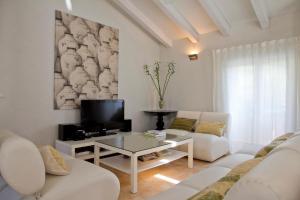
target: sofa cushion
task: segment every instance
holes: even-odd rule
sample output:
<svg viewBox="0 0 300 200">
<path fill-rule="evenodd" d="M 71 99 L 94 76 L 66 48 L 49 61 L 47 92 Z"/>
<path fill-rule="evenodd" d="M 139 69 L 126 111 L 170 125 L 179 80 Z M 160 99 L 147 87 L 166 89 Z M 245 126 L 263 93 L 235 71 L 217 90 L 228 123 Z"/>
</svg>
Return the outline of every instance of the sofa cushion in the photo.
<svg viewBox="0 0 300 200">
<path fill-rule="evenodd" d="M 148 199 L 149 200 L 183 200 L 187 199 L 195 194 L 199 192 L 199 191 L 195 189 L 184 185 L 179 184 L 177 185 L 176 185 L 170 189 L 166 191 L 162 192 L 159 194 L 155 196 Z"/>
<path fill-rule="evenodd" d="M 220 200 L 224 199 L 224 197 L 229 189 L 243 176 L 262 161 L 262 158 L 255 158 L 257 159 L 252 159 L 244 162 L 233 169 L 225 176 L 220 179 L 216 182 L 212 184 L 189 199 L 190 200 L 208 200 L 215 199 Z"/>
<path fill-rule="evenodd" d="M 300 135 L 296 135 L 292 137 L 275 148 L 270 152 L 270 155 L 276 152 L 280 151 L 284 149 L 288 149 L 293 150 L 299 153 L 300 155 Z"/>
<path fill-rule="evenodd" d="M 298 200 L 300 197 L 300 155 L 295 151 L 288 149 L 284 149 L 274 153 L 265 158 L 262 162 L 238 181 L 228 192 L 225 197 L 225 200 L 254 200 L 252 199 L 261 200 Z"/>
<path fill-rule="evenodd" d="M 45 169 L 43 161 L 39 151 L 35 145 L 31 142 L 25 139 L 11 133 L 9 133 L 4 139 L 2 138 L 0 145 L 0 169 L 1 175 L 8 185 L 14 189 L 14 190 L 23 195 L 29 195 L 33 194 L 38 191 L 44 186 L 45 180 Z"/>
<path fill-rule="evenodd" d="M 196 120 L 195 119 L 183 118 L 177 118 L 179 117 L 175 118 L 170 127 L 170 129 L 177 129 L 181 130 L 192 131 L 196 122 Z"/>
<path fill-rule="evenodd" d="M 193 148 L 194 158 L 211 162 L 229 153 L 229 144 L 228 140 L 224 137 L 220 137 L 213 135 L 198 133 L 189 133 L 189 135 L 193 137 L 194 143 Z M 187 152 L 187 145 L 182 145 L 178 147 L 179 150 Z"/>
<path fill-rule="evenodd" d="M 226 156 L 226 157 L 219 160 L 212 165 L 213 166 L 225 167 L 231 169 L 232 169 L 238 165 L 244 162 L 253 158 L 253 155 L 245 154 L 231 154 L 233 155 Z"/>
<path fill-rule="evenodd" d="M 257 153 L 255 156 L 256 158 L 265 156 L 269 153 L 275 148 L 290 138 L 295 134 L 293 133 L 287 133 L 283 135 L 276 138 L 268 145 L 267 145 L 264 147 L 259 151 Z"/>
<path fill-rule="evenodd" d="M 119 194 L 120 187 L 118 179 L 113 173 L 105 169 L 95 165 L 82 160 L 74 159 L 64 155 L 66 162 L 70 165 L 72 169 L 72 173 L 67 176 L 61 176 L 47 175 L 45 186 L 42 190 L 41 193 L 42 196 L 40 200 L 77 200 L 90 199 L 88 200 L 109 199 L 117 199 Z"/>
<path fill-rule="evenodd" d="M 229 114 L 228 113 L 214 112 L 202 112 L 200 119 L 200 122 L 204 121 L 207 122 L 221 122 L 225 124 L 226 126 L 224 130 L 224 133 L 228 132 L 227 131 L 227 127 L 229 116 Z"/>
<path fill-rule="evenodd" d="M 185 180 L 180 183 L 181 184 L 191 187 L 200 191 L 201 191 L 210 185 L 217 181 L 228 173 L 230 170 L 229 168 L 214 166 L 216 167 L 211 167 L 204 169 Z"/>
<path fill-rule="evenodd" d="M 210 134 L 215 135 L 220 137 L 223 136 L 224 132 L 225 124 L 222 122 L 206 122 L 202 121 L 196 125 L 195 132 L 198 133 Z"/>
</svg>

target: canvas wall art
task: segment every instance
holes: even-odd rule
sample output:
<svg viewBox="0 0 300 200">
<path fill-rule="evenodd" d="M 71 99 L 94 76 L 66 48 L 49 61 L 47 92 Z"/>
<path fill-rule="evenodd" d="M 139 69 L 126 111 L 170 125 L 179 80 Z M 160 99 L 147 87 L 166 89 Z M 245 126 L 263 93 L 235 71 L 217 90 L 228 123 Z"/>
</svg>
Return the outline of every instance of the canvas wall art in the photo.
<svg viewBox="0 0 300 200">
<path fill-rule="evenodd" d="M 54 108 L 59 110 L 70 109 L 78 109 L 80 106 L 80 101 L 84 99 L 118 99 L 118 66 L 119 44 L 119 33 L 118 29 L 60 11 L 55 11 L 55 55 L 54 78 Z"/>
</svg>

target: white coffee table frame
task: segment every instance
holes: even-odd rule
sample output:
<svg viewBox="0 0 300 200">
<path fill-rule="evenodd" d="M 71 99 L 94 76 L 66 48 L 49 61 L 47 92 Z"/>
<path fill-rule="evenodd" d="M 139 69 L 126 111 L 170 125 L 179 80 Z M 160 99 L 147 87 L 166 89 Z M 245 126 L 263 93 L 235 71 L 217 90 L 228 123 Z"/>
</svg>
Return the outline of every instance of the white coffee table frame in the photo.
<svg viewBox="0 0 300 200">
<path fill-rule="evenodd" d="M 149 149 L 136 152 L 133 152 L 118 148 L 98 142 L 95 142 L 95 164 L 99 166 L 100 162 L 108 166 L 116 169 L 125 173 L 130 174 L 131 180 L 131 193 L 137 193 L 138 189 L 138 173 L 159 166 L 179 159 L 186 156 L 188 157 L 188 168 L 193 168 L 193 138 L 189 138 L 178 142 L 172 141 L 168 144 L 161 146 Z M 173 148 L 177 146 L 188 144 L 188 153 L 171 149 L 174 154 L 173 156 L 169 156 L 166 162 L 148 161 L 148 165 L 139 168 L 138 163 L 138 157 L 144 155 L 151 153 Z M 119 153 L 123 155 L 126 155 L 130 157 L 130 162 L 126 167 L 126 159 L 122 159 L 122 156 L 109 158 L 105 158 L 100 160 L 100 148 L 102 148 Z M 160 157 L 159 160 L 163 160 Z M 129 162 L 128 160 L 127 158 L 127 162 Z"/>
</svg>

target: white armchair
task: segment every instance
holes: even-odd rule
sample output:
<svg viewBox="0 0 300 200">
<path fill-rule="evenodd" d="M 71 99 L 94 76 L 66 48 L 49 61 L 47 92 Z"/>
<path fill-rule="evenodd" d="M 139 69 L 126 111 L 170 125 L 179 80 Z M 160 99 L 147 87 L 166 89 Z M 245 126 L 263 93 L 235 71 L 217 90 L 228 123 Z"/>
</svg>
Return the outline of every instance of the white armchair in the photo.
<svg viewBox="0 0 300 200">
<path fill-rule="evenodd" d="M 188 134 L 192 136 L 194 140 L 193 150 L 194 158 L 206 161 L 212 162 L 221 157 L 229 153 L 229 143 L 226 137 L 227 129 L 225 129 L 224 136 L 220 137 L 213 135 L 201 133 L 197 133 L 180 130 L 174 129 L 167 129 L 167 133 L 171 134 L 182 135 L 186 135 Z M 227 113 L 209 112 L 185 111 L 180 111 L 177 113 L 177 117 L 182 118 L 196 119 L 197 121 L 196 123 L 203 121 L 210 122 L 222 122 L 227 124 L 229 116 Z M 183 145 L 177 148 L 182 151 L 187 151 L 187 146 Z"/>
</svg>

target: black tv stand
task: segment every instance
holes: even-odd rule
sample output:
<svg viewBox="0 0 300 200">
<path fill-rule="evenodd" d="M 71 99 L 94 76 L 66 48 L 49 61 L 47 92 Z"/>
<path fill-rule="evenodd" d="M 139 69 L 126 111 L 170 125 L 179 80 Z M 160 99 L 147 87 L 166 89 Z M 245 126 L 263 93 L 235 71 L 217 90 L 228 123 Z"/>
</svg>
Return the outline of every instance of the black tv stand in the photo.
<svg viewBox="0 0 300 200">
<path fill-rule="evenodd" d="M 87 138 L 95 137 L 99 137 L 113 135 L 117 134 L 116 131 L 125 132 L 129 132 L 124 130 L 125 125 L 125 121 L 124 120 L 124 124 L 120 123 L 120 127 L 118 129 L 108 130 L 102 125 L 92 125 L 72 124 L 59 124 L 59 130 L 58 139 L 63 141 L 72 140 L 83 140 Z"/>
</svg>

